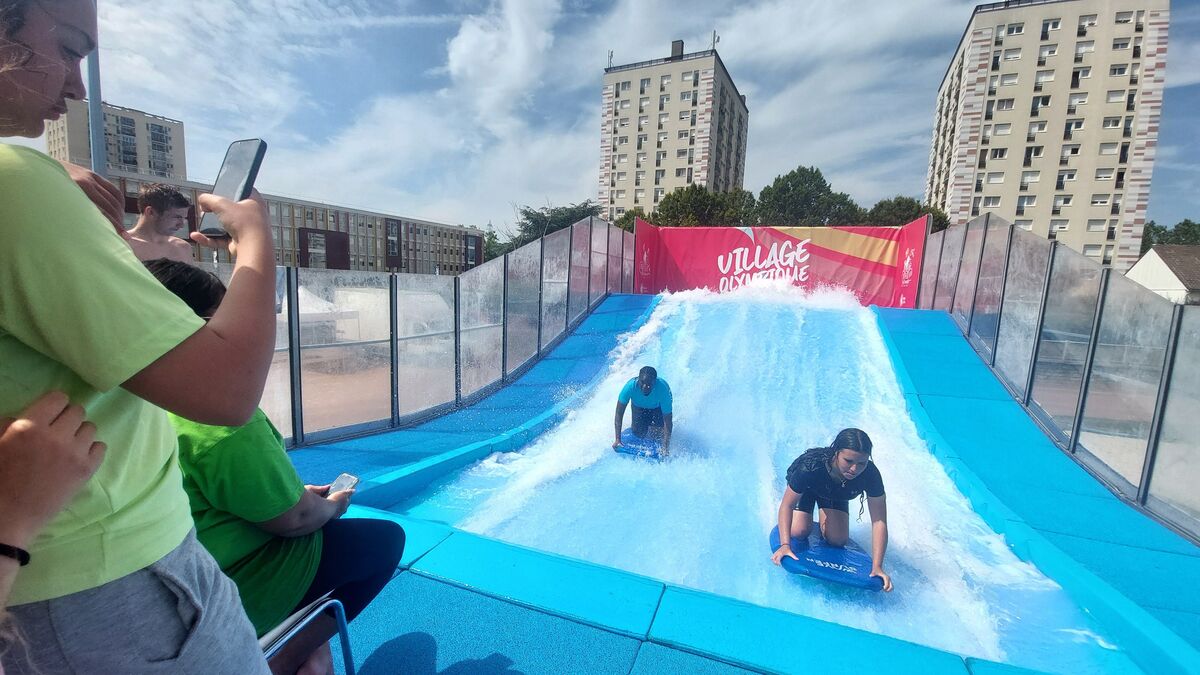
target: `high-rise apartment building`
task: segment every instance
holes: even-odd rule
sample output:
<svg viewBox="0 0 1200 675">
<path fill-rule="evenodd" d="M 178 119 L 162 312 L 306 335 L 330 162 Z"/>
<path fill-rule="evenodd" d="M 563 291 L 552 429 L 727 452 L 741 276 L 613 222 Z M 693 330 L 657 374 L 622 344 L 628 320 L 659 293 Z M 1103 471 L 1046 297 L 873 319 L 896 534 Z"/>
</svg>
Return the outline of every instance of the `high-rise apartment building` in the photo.
<svg viewBox="0 0 1200 675">
<path fill-rule="evenodd" d="M 988 212 L 1062 243 L 1123 273 L 1138 259 L 1147 205 L 1163 95 L 1169 12 L 1169 0 L 1016 0 L 979 5 L 974 11 L 939 90 L 925 200 L 944 210 L 954 224 Z"/>
<path fill-rule="evenodd" d="M 186 181 L 186 161 L 183 122 L 128 108 L 102 103 L 105 121 L 107 169 Z M 67 114 L 46 125 L 47 152 L 52 158 L 85 166 L 91 166 L 91 151 L 89 133 L 89 114 L 87 101 L 67 100 Z"/>
<path fill-rule="evenodd" d="M 606 68 L 604 77 L 599 201 L 610 221 L 639 206 L 647 214 L 653 212 L 662 198 L 673 190 L 695 184 L 718 193 L 743 186 L 749 109 L 715 50 L 683 54 L 683 41 L 674 41 L 671 57 Z"/>
</svg>

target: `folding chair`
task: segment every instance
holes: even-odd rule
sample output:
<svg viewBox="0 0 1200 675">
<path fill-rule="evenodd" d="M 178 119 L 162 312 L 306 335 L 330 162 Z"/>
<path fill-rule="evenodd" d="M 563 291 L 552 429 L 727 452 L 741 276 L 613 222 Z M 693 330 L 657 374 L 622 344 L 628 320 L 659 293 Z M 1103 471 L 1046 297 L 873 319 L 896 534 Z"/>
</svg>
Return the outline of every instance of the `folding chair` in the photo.
<svg viewBox="0 0 1200 675">
<path fill-rule="evenodd" d="M 344 609 L 340 601 L 331 598 L 326 594 L 309 605 L 295 612 L 276 627 L 260 638 L 260 646 L 263 650 L 264 658 L 268 660 L 278 653 L 285 645 L 325 611 L 332 609 L 336 620 L 346 675 L 355 675 L 356 672 L 352 655 Z"/>
</svg>

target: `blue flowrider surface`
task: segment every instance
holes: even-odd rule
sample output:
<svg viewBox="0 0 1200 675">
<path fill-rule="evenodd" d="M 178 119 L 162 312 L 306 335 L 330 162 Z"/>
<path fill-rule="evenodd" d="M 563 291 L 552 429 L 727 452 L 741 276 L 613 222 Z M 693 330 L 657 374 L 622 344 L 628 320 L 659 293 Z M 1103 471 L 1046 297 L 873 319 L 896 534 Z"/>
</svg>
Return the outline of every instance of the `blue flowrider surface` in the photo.
<svg viewBox="0 0 1200 675">
<path fill-rule="evenodd" d="M 930 443 L 943 462 L 959 463 L 970 471 L 975 483 L 959 487 L 975 501 L 988 502 L 980 514 L 1011 514 L 988 519 L 989 525 L 1006 535 L 1017 551 L 1032 551 L 1032 561 L 1048 573 L 1058 564 L 1054 554 L 1079 564 L 1074 573 L 1061 569 L 1055 579 L 1074 592 L 1105 598 L 1105 590 L 1087 579 L 1097 579 L 1116 590 L 1195 648 L 1200 646 L 1200 585 L 1172 581 L 1200 577 L 1200 548 L 1120 500 L 1052 443 L 1009 395 L 993 396 L 1000 383 L 969 345 L 947 314 L 939 311 L 876 309 L 913 414 L 926 416 L 939 438 Z M 1047 542 L 1056 549 L 1038 559 Z M 946 379 L 947 362 L 952 362 L 953 378 Z"/>
<path fill-rule="evenodd" d="M 631 429 L 624 429 L 621 436 L 621 445 L 613 449 L 615 452 L 629 456 L 659 461 L 666 459 L 660 453 L 661 445 L 658 441 L 651 438 L 645 438 L 635 435 Z"/>
<path fill-rule="evenodd" d="M 610 295 L 556 347 L 514 382 L 468 407 L 409 428 L 292 450 L 288 455 L 305 483 L 326 484 L 343 472 L 352 473 L 367 482 L 389 472 L 471 444 L 487 440 L 534 419 L 587 385 L 608 363 L 608 355 L 616 346 L 620 335 L 638 327 L 658 297 L 646 295 Z M 421 382 L 402 382 L 401 386 L 419 387 Z"/>
<path fill-rule="evenodd" d="M 790 546 L 797 559 L 784 555 L 780 564 L 786 571 L 859 588 L 878 591 L 882 589 L 882 579 L 870 576 L 872 564 L 870 556 L 852 540 L 848 541 L 845 547 L 836 547 L 827 543 L 820 534 L 818 527 L 814 527 L 806 542 L 794 537 L 790 538 Z M 774 552 L 781 546 L 778 525 L 771 530 L 769 537 L 770 550 Z"/>
</svg>

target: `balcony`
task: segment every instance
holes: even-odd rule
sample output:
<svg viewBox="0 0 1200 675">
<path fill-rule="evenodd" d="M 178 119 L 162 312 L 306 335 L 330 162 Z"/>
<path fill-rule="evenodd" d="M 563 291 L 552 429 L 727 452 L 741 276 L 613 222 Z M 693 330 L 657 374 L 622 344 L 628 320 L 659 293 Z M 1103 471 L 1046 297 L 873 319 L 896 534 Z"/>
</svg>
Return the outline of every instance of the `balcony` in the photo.
<svg viewBox="0 0 1200 675">
<path fill-rule="evenodd" d="M 989 87 L 987 94 L 989 96 L 995 96 L 998 90 L 994 87 Z"/>
<path fill-rule="evenodd" d="M 1123 129 L 1122 136 L 1124 138 L 1131 138 L 1132 134 L 1132 129 L 1128 126 Z"/>
<path fill-rule="evenodd" d="M 1033 143 L 1036 139 L 1035 134 L 1031 133 L 1029 133 L 1026 138 L 1027 142 Z"/>
<path fill-rule="evenodd" d="M 1143 32 L 1144 28 L 1144 24 L 1141 22 L 1139 22 L 1135 24 L 1135 32 Z"/>
<path fill-rule="evenodd" d="M 1049 39 L 1049 33 L 1048 29 L 1043 29 L 1040 36 L 1040 39 L 1044 41 Z"/>
<path fill-rule="evenodd" d="M 1082 25 L 1077 28 L 1077 37 L 1087 37 L 1087 26 Z"/>
<path fill-rule="evenodd" d="M 1106 240 L 1109 241 L 1115 241 L 1116 237 L 1116 227 L 1109 227 L 1107 231 Z"/>
<path fill-rule="evenodd" d="M 1116 188 L 1114 189 L 1121 189 L 1125 186 L 1125 182 L 1123 178 L 1118 178 L 1115 183 L 1114 187 Z"/>
<path fill-rule="evenodd" d="M 986 168 L 986 154 L 981 155 L 977 166 L 981 169 Z"/>
<path fill-rule="evenodd" d="M 1060 215 L 1061 213 L 1061 207 L 1059 206 L 1054 206 L 1052 209 L 1052 215 Z"/>
<path fill-rule="evenodd" d="M 1042 56 L 1037 59 L 1037 65 L 1040 67 L 1045 66 L 1047 61 L 1046 62 L 1046 57 Z"/>
<path fill-rule="evenodd" d="M 1110 215 L 1120 215 L 1120 203 L 1112 203 L 1110 211 Z"/>
<path fill-rule="evenodd" d="M 1076 89 L 1080 87 L 1080 76 L 1077 72 L 1072 75 L 1071 85 L 1070 85 L 1072 89 Z"/>
<path fill-rule="evenodd" d="M 1043 91 L 1043 83 L 1041 82 L 1035 82 L 1033 89 L 1035 92 L 1039 92 Z"/>
<path fill-rule="evenodd" d="M 1077 64 L 1082 63 L 1084 59 L 1084 55 L 1082 54 L 1077 53 L 1074 57 L 1074 58 L 1073 62 Z"/>
<path fill-rule="evenodd" d="M 982 179 L 977 179 L 975 183 L 975 189 L 974 187 L 975 192 L 982 192 L 983 188 L 983 183 Z"/>
<path fill-rule="evenodd" d="M 1119 163 L 1128 163 L 1128 149 L 1127 145 L 1122 147 L 1119 157 Z"/>
<path fill-rule="evenodd" d="M 989 145 L 990 143 L 990 136 L 986 136 L 982 138 L 981 143 L 984 145 Z"/>
<path fill-rule="evenodd" d="M 1133 46 L 1133 50 L 1132 54 L 1133 58 L 1141 58 L 1141 45 Z"/>
<path fill-rule="evenodd" d="M 1025 182 L 1021 182 L 1019 185 L 1019 191 L 1028 191 L 1029 187 L 1029 184 Z"/>
<path fill-rule="evenodd" d="M 1060 163 L 1059 161 L 1060 166 L 1065 166 L 1069 165 L 1070 156 L 1062 156 L 1064 157 L 1060 157 Z"/>
<path fill-rule="evenodd" d="M 1073 104 L 1068 106 L 1067 110 L 1068 114 L 1072 114 L 1072 115 L 1077 113 L 1077 105 Z"/>
<path fill-rule="evenodd" d="M 1065 185 L 1063 179 L 1062 181 L 1061 179 L 1056 182 L 1055 189 L 1059 191 L 1061 191 L 1065 189 Z"/>
<path fill-rule="evenodd" d="M 1018 205 L 1016 209 L 1016 215 L 1021 216 L 1025 214 L 1026 208 L 1024 205 Z"/>
<path fill-rule="evenodd" d="M 1023 167 L 1032 167 L 1032 156 L 1026 153 L 1023 163 Z"/>
<path fill-rule="evenodd" d="M 991 71 L 998 71 L 999 69 L 1000 60 L 998 56 L 993 56 L 991 64 Z"/>
</svg>

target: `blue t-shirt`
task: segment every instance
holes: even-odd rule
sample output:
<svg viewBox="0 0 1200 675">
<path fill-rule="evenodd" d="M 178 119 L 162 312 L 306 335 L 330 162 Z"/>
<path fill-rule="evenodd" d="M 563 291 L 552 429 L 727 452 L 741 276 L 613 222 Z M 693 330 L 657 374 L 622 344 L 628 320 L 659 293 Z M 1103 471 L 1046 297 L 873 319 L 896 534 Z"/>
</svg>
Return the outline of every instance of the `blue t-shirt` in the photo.
<svg viewBox="0 0 1200 675">
<path fill-rule="evenodd" d="M 649 395 L 644 395 L 637 385 L 637 378 L 630 379 L 620 392 L 618 402 L 624 404 L 631 403 L 638 408 L 661 408 L 662 414 L 672 414 L 672 394 L 667 382 L 660 377 L 656 382 Z"/>
</svg>

